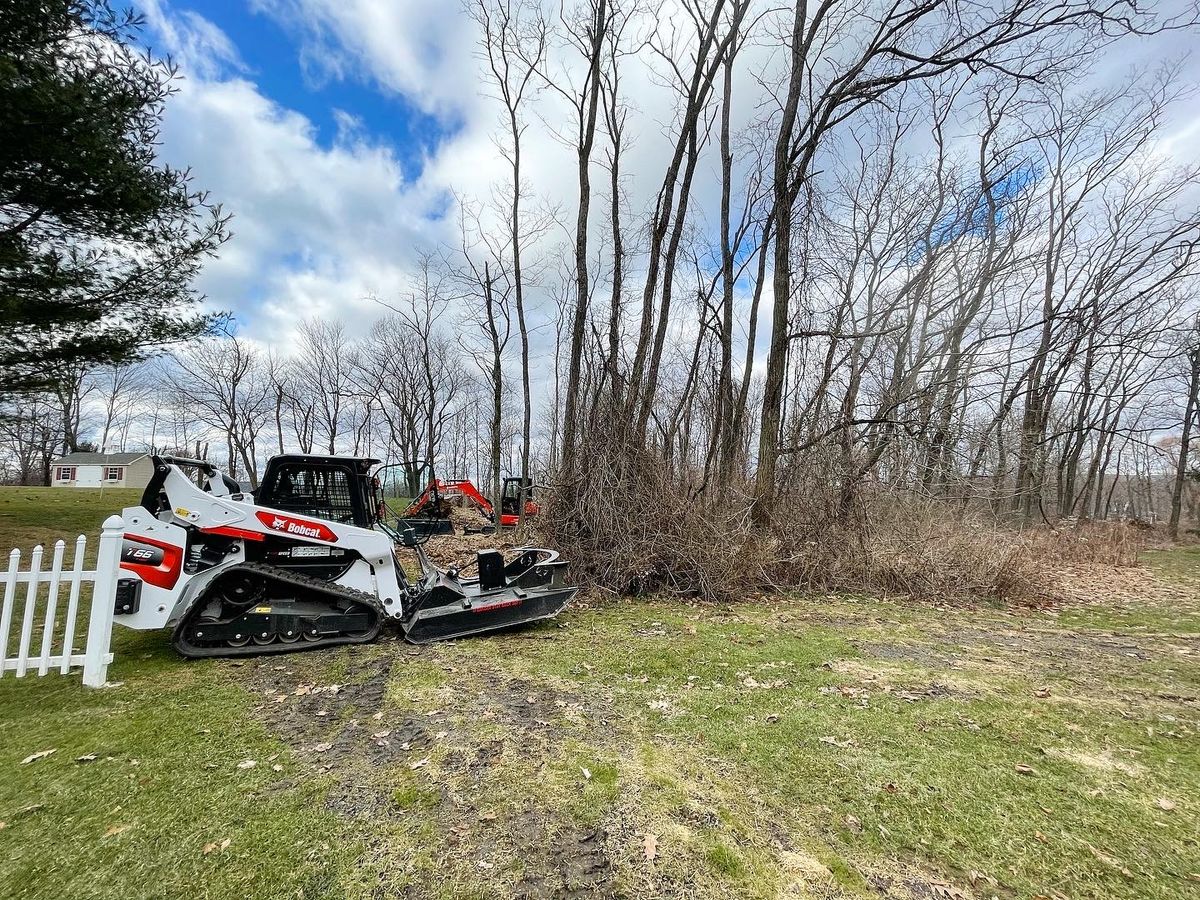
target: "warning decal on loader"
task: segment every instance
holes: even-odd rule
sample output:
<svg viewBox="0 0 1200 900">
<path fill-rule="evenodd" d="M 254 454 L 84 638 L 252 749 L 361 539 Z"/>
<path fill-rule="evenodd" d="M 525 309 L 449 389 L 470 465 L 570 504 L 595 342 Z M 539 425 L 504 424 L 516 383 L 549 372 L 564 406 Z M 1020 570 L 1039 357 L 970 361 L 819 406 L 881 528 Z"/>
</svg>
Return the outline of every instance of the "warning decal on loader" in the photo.
<svg viewBox="0 0 1200 900">
<path fill-rule="evenodd" d="M 266 526 L 272 530 L 302 538 L 308 538 L 330 542 L 337 542 L 337 536 L 334 532 L 322 523 L 296 518 L 278 513 L 266 511 L 261 511 L 256 513 L 257 518 Z"/>
</svg>

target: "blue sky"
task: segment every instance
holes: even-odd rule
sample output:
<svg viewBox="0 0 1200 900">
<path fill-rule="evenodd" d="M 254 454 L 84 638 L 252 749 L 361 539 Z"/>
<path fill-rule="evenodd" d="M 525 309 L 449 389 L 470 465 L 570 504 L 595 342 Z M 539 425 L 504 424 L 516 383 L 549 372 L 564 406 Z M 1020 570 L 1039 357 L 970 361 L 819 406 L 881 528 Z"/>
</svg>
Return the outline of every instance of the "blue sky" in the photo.
<svg viewBox="0 0 1200 900">
<path fill-rule="evenodd" d="M 280 18 L 245 0 L 208 0 L 201 4 L 174 3 L 171 8 L 176 15 L 199 14 L 222 31 L 236 49 L 241 65 L 226 65 L 227 74 L 238 74 L 253 81 L 264 96 L 307 117 L 317 130 L 317 143 L 328 148 L 347 125 L 343 113 L 353 117 L 371 140 L 388 142 L 395 150 L 407 178 L 414 180 L 420 175 L 424 161 L 444 139 L 452 136 L 462 125 L 454 116 L 436 115 L 421 110 L 403 94 L 380 83 L 368 72 L 352 66 L 335 73 L 304 60 L 305 49 L 297 28 L 284 25 Z"/>
<path fill-rule="evenodd" d="M 458 35 L 431 0 L 396 0 L 385 5 L 366 0 L 226 0 L 141 0 L 134 4 L 148 19 L 142 38 L 158 55 L 170 55 L 179 67 L 178 93 L 167 102 L 161 153 L 166 162 L 193 170 L 194 181 L 232 214 L 233 237 L 201 276 L 199 285 L 215 308 L 233 311 L 239 332 L 286 349 L 288 338 L 303 318 L 339 316 L 364 331 L 381 311 L 372 296 L 388 297 L 400 290 L 417 254 L 447 242 L 451 171 L 473 172 L 482 188 L 495 179 L 478 133 L 478 97 L 470 87 L 470 35 Z M 463 154 L 477 162 L 462 165 Z"/>
</svg>

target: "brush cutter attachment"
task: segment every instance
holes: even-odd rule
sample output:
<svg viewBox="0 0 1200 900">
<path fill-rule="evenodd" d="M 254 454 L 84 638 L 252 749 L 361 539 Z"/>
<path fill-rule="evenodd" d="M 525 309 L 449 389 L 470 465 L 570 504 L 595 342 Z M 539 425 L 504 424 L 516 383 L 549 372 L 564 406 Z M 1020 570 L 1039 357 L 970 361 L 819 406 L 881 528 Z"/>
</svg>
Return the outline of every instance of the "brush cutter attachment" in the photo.
<svg viewBox="0 0 1200 900">
<path fill-rule="evenodd" d="M 465 578 L 455 569 L 441 571 L 428 564 L 423 552 L 418 554 L 426 575 L 415 588 L 409 616 L 401 623 L 406 639 L 418 644 L 470 635 L 537 621 L 557 615 L 575 595 L 578 588 L 564 584 L 565 564 L 554 551 L 537 548 L 519 548 L 508 561 L 500 551 L 486 549 L 476 554 L 476 577 Z"/>
</svg>

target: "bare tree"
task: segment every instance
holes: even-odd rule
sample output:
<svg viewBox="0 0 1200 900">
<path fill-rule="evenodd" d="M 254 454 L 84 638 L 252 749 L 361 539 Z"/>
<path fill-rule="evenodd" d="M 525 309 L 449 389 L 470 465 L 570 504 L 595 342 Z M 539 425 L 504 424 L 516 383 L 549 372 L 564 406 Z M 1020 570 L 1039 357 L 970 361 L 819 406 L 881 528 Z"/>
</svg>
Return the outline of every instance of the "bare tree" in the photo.
<svg viewBox="0 0 1200 900">
<path fill-rule="evenodd" d="M 95 374 L 93 378 L 103 413 L 103 422 L 99 439 L 100 452 L 114 452 L 114 448 L 119 451 L 124 451 L 129 428 L 150 396 L 153 387 L 147 378 L 144 364 L 135 362 L 105 367 Z"/>
<path fill-rule="evenodd" d="M 1200 406 L 1200 335 L 1200 319 L 1191 328 L 1185 357 L 1189 365 L 1187 380 L 1187 391 L 1181 427 L 1181 433 L 1171 495 L 1169 529 L 1172 539 L 1178 539 L 1184 487 L 1189 474 L 1189 468 L 1192 436 Z"/>
<path fill-rule="evenodd" d="M 312 399 L 312 423 L 314 437 L 329 454 L 335 453 L 345 425 L 345 405 L 351 391 L 352 347 L 344 323 L 319 319 L 312 319 L 302 323 L 300 328 L 298 354 L 292 360 L 292 386 L 297 395 L 306 392 Z"/>
<path fill-rule="evenodd" d="M 760 427 L 756 489 L 756 516 L 767 518 L 773 494 L 784 414 L 784 388 L 792 342 L 787 325 L 793 301 L 793 237 L 797 202 L 811 178 L 818 154 L 838 126 L 903 85 L 939 77 L 951 72 L 989 69 L 1029 80 L 1069 66 L 1082 53 L 1081 38 L 1094 50 L 1115 33 L 1150 25 L 1149 18 L 1131 9 L 1062 0 L 1008 0 L 997 6 L 967 7 L 945 0 L 916 4 L 887 0 L 870 17 L 862 17 L 857 4 L 826 2 L 814 8 L 797 0 L 791 19 L 788 69 L 774 144 L 774 248 L 772 326 Z"/>
<path fill-rule="evenodd" d="M 257 446 L 270 418 L 270 387 L 263 371 L 260 353 L 244 339 L 234 338 L 203 341 L 176 355 L 176 366 L 170 377 L 171 391 L 193 418 L 211 428 L 225 445 L 230 476 L 237 479 L 242 471 L 253 489 L 258 487 Z"/>
<path fill-rule="evenodd" d="M 506 206 L 512 291 L 521 350 L 522 420 L 521 483 L 529 479 L 532 405 L 530 378 L 530 347 L 525 298 L 526 274 L 522 265 L 524 245 L 530 238 L 522 218 L 521 203 L 525 189 L 522 179 L 522 137 L 525 130 L 524 108 L 532 92 L 535 77 L 544 62 L 549 31 L 538 3 L 527 0 L 471 0 L 469 10 L 482 30 L 482 48 L 495 89 L 504 108 L 506 139 L 500 146 L 510 165 L 511 181 Z M 524 525 L 524 507 L 522 503 L 519 523 Z"/>
</svg>

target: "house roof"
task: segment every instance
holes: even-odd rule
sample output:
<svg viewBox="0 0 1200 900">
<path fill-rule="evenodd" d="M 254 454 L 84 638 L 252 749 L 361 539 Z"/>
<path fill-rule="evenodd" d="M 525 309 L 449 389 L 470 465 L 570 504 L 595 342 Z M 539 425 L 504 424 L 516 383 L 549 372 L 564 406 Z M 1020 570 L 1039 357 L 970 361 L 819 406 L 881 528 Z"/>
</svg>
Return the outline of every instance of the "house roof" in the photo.
<svg viewBox="0 0 1200 900">
<path fill-rule="evenodd" d="M 149 454 L 136 452 L 124 453 L 75 452 L 55 460 L 53 465 L 109 465 L 114 466 L 127 465 L 144 458 Z"/>
</svg>

